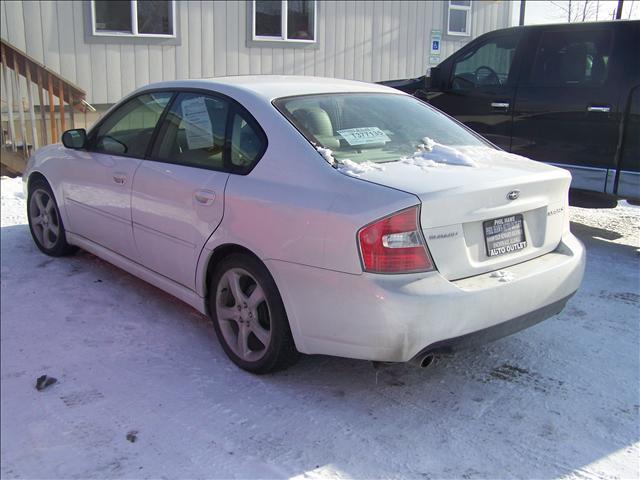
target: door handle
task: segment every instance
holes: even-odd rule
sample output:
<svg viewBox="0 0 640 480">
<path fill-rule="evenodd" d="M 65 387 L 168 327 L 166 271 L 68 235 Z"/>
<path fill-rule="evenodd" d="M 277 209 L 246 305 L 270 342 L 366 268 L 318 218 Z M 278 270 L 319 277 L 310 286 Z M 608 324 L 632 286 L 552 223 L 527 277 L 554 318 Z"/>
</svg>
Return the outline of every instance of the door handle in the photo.
<svg viewBox="0 0 640 480">
<path fill-rule="evenodd" d="M 508 110 L 510 106 L 510 103 L 506 102 L 491 102 L 490 106 L 494 109 L 499 109 Z"/>
<path fill-rule="evenodd" d="M 587 107 L 587 111 L 590 112 L 610 113 L 611 108 L 610 107 L 605 105 L 603 106 L 592 105 Z"/>
<path fill-rule="evenodd" d="M 127 179 L 126 175 L 122 174 L 114 174 L 113 176 L 113 180 L 116 184 L 120 185 L 124 185 L 125 184 Z"/>
<path fill-rule="evenodd" d="M 207 190 L 197 190 L 194 194 L 195 199 L 199 204 L 206 205 L 210 205 L 214 203 L 215 197 L 215 192 Z"/>
</svg>

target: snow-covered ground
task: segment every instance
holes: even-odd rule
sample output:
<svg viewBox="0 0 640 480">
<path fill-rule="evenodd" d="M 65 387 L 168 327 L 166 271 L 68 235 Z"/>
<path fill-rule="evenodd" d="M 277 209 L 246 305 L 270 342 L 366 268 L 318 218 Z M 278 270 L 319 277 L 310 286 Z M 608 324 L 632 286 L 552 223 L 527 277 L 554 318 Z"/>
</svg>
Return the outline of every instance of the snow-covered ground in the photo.
<svg viewBox="0 0 640 480">
<path fill-rule="evenodd" d="M 303 358 L 297 366 L 275 375 L 255 377 L 234 367 L 226 358 L 207 319 L 175 299 L 87 253 L 59 259 L 48 258 L 35 249 L 26 226 L 20 180 L 2 179 L 1 251 L 1 478 L 191 477 L 228 478 L 534 478 L 637 478 L 640 474 L 639 412 L 640 332 L 639 242 L 640 209 L 623 203 L 611 210 L 571 209 L 574 231 L 588 246 L 588 265 L 584 285 L 562 314 L 522 333 L 442 360 L 426 371 L 403 365 L 374 370 L 369 362 L 316 356 Z M 39 393 L 34 387 L 36 378 L 43 373 L 59 378 L 58 383 Z M 126 438 L 131 431 L 137 432 L 135 443 Z"/>
</svg>

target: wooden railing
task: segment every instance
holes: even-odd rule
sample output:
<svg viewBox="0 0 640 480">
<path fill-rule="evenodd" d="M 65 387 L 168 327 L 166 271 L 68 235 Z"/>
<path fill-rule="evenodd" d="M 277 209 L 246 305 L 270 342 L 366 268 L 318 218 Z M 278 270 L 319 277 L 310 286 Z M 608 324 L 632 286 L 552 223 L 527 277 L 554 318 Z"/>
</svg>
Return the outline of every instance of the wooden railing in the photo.
<svg viewBox="0 0 640 480">
<path fill-rule="evenodd" d="M 68 128 L 74 128 L 76 112 L 96 111 L 86 100 L 86 92 L 3 39 L 0 39 L 0 53 L 2 77 L 2 140 L 3 151 L 20 152 L 25 159 L 29 156 L 30 150 L 47 144 L 58 142 L 62 132 Z M 23 87 L 26 87 L 26 95 L 28 120 L 25 115 L 24 94 Z M 37 103 L 34 97 L 34 89 L 37 93 Z M 40 118 L 36 119 L 36 107 Z M 16 111 L 19 119 L 16 127 Z M 5 121 L 7 128 L 5 132 Z"/>
</svg>

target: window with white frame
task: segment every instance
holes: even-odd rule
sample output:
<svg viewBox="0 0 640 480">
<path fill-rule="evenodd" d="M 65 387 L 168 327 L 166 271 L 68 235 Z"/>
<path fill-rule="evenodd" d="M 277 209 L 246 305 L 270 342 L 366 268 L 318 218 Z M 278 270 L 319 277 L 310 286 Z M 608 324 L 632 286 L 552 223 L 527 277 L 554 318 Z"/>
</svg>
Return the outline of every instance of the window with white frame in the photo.
<svg viewBox="0 0 640 480">
<path fill-rule="evenodd" d="M 316 0 L 253 0 L 253 13 L 252 24 L 254 41 L 284 41 L 291 42 L 312 43 L 316 42 Z"/>
<path fill-rule="evenodd" d="M 175 0 L 91 0 L 91 10 L 92 34 L 96 36 L 164 37 L 175 38 Z"/>
<path fill-rule="evenodd" d="M 448 3 L 447 26 L 447 33 L 450 35 L 465 36 L 470 36 L 471 14 L 471 0 L 450 0 Z"/>
</svg>

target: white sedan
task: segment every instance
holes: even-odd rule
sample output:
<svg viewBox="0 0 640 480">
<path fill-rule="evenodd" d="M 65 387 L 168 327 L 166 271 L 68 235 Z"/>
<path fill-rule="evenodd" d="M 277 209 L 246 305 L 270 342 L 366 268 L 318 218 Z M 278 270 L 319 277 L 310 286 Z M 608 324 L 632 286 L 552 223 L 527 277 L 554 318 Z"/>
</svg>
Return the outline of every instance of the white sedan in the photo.
<svg viewBox="0 0 640 480">
<path fill-rule="evenodd" d="M 257 374 L 289 366 L 301 353 L 334 355 L 360 359 L 428 365 L 435 354 L 506 336 L 560 312 L 582 281 L 585 259 L 583 245 L 570 233 L 568 211 L 569 175 L 566 171 L 503 152 L 457 122 L 415 98 L 384 86 L 322 78 L 271 76 L 238 77 L 156 83 L 135 91 L 109 110 L 89 131 L 78 129 L 65 132 L 61 143 L 41 148 L 29 160 L 24 177 L 30 229 L 38 249 L 51 256 L 67 255 L 80 247 L 145 280 L 210 316 L 225 352 L 240 367 Z"/>
</svg>

